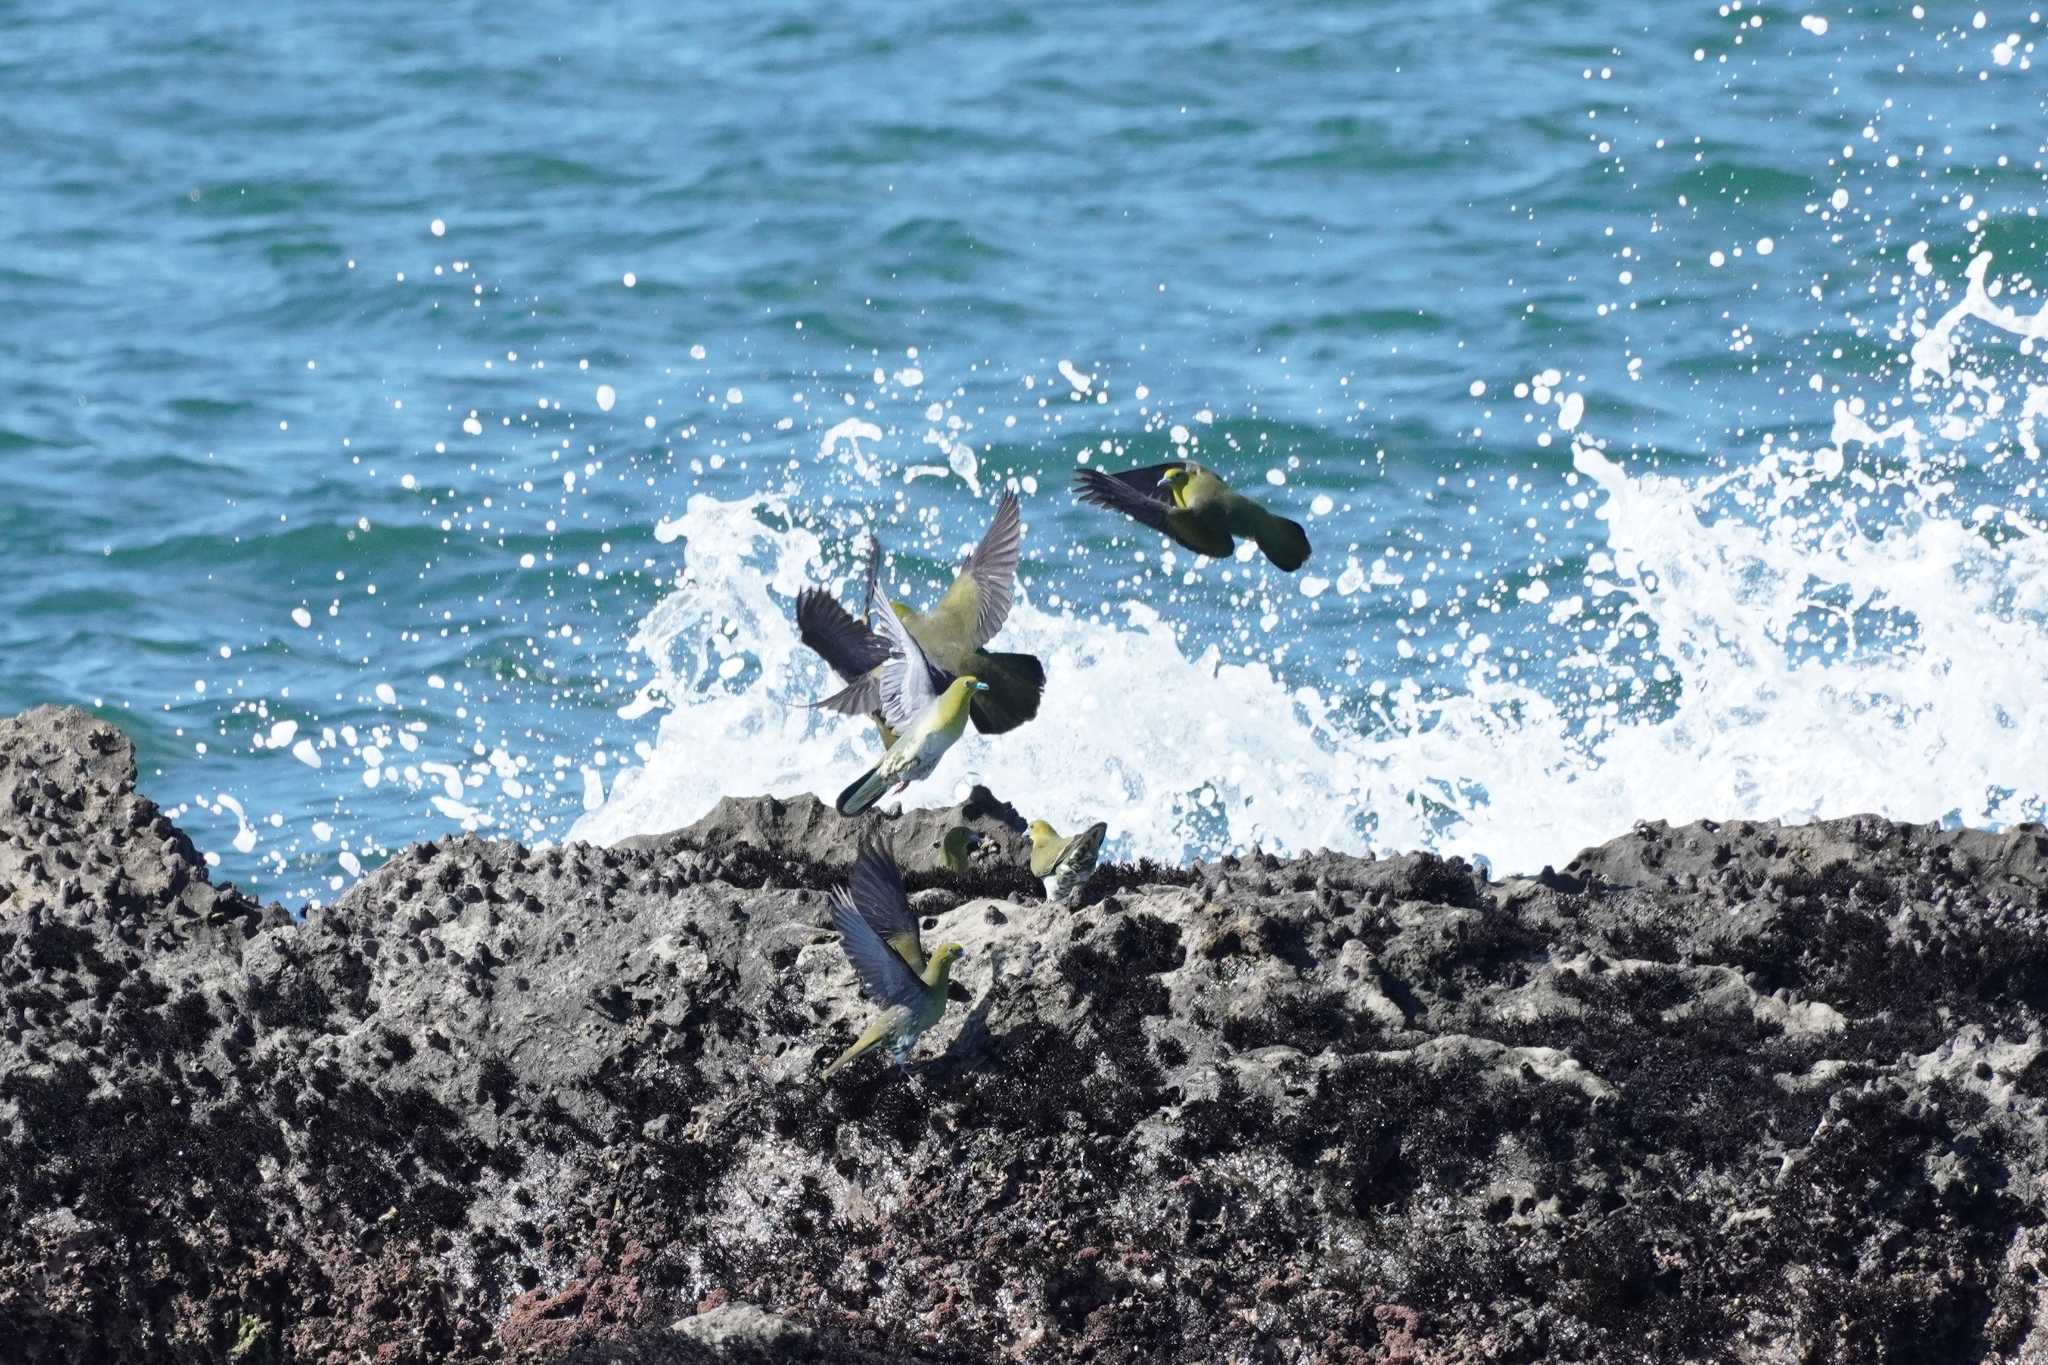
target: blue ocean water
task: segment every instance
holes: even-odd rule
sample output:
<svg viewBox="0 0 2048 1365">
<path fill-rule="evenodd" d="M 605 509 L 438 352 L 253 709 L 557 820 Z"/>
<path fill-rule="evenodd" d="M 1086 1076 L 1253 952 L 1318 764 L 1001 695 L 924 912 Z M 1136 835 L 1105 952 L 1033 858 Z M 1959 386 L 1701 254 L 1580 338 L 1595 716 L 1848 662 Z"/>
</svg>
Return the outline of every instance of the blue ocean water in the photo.
<svg viewBox="0 0 2048 1365">
<path fill-rule="evenodd" d="M 2031 704 L 2048 654 L 2036 420 L 2045 414 L 2040 15 L 1904 5 L 1431 5 L 628 7 L 80 8 L 0 16 L 0 358 L 9 381 L 0 422 L 0 707 L 88 703 L 138 737 L 146 783 L 240 882 L 281 898 L 326 897 L 396 844 L 465 826 L 523 838 L 606 837 L 688 821 L 722 792 L 834 790 L 868 761 L 863 728 L 792 707 L 824 686 L 787 627 L 789 597 L 812 577 L 846 585 L 863 528 L 877 523 L 899 593 L 934 594 L 1006 485 L 1026 495 L 1025 600 L 1003 641 L 1049 658 L 1047 714 L 1012 737 L 966 742 L 916 800 L 977 780 L 1058 822 L 1103 815 L 1126 852 L 1426 844 L 1533 867 L 1645 817 L 1888 813 L 1989 823 L 2041 815 L 2048 751 Z M 1309 526 L 1316 557 L 1294 577 L 1253 560 L 1203 564 L 1065 494 L 1076 460 L 1144 465 L 1185 451 Z"/>
</svg>

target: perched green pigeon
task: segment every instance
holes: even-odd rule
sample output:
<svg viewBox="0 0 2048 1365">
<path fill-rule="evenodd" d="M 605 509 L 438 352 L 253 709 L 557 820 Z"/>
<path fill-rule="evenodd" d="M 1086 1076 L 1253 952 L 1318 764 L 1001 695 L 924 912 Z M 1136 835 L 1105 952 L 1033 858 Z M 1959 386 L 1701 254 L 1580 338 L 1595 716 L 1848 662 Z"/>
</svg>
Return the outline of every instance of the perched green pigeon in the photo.
<svg viewBox="0 0 2048 1365">
<path fill-rule="evenodd" d="M 1289 573 L 1299 569 L 1310 557 L 1311 547 L 1303 526 L 1269 512 L 1256 502 L 1230 489 L 1211 470 L 1184 460 L 1112 474 L 1084 466 L 1076 469 L 1073 488 L 1082 501 L 1121 512 L 1197 553 L 1221 560 L 1235 553 L 1235 537 L 1250 537 L 1273 564 Z"/>
<path fill-rule="evenodd" d="M 918 1037 L 939 1022 L 946 1010 L 952 965 L 964 949 L 957 943 L 941 944 L 927 960 L 920 941 L 917 922 L 908 905 L 902 873 L 892 855 L 871 838 L 861 846 L 848 886 L 836 891 L 831 909 L 844 948 L 865 992 L 880 1011 L 856 1041 L 821 1073 L 827 1079 L 869 1049 L 887 1043 L 898 1066 L 905 1065 Z"/>
<path fill-rule="evenodd" d="M 1063 838 L 1044 820 L 1030 822 L 1027 831 L 1031 844 L 1030 868 L 1033 875 L 1042 879 L 1048 901 L 1058 904 L 1071 904 L 1087 883 L 1095 867 L 1108 825 L 1098 822 L 1073 836 Z"/>
<path fill-rule="evenodd" d="M 938 675 L 933 686 L 941 689 L 956 675 L 972 675 L 989 686 L 972 700 L 971 717 L 979 733 L 1000 735 L 1036 716 L 1045 680 L 1043 665 L 1030 654 L 989 652 L 983 647 L 998 633 L 1012 605 L 1021 548 L 1021 516 L 1015 494 L 1006 492 L 984 537 L 961 568 L 945 594 L 929 613 L 920 613 L 904 602 L 889 602 L 886 606 L 920 644 Z M 796 620 L 801 640 L 822 658 L 848 686 L 813 705 L 852 715 L 875 716 L 886 746 L 894 741 L 879 703 L 880 665 L 890 652 L 889 640 L 872 626 L 867 612 L 878 594 L 880 548 L 871 535 L 862 617 L 856 618 L 823 589 L 806 588 L 797 595 Z"/>
<path fill-rule="evenodd" d="M 858 816 L 891 790 L 898 793 L 932 773 L 947 750 L 959 739 L 967 723 L 971 698 L 988 687 L 972 675 L 956 677 L 937 691 L 930 662 L 904 624 L 892 614 L 884 614 L 882 620 L 894 650 L 879 667 L 879 701 L 885 722 L 895 737 L 877 764 L 842 791 L 835 804 L 840 815 Z"/>
<path fill-rule="evenodd" d="M 969 870 L 971 849 L 980 841 L 980 837 L 965 826 L 956 826 L 946 830 L 940 844 L 942 866 L 950 873 L 961 874 Z"/>
</svg>

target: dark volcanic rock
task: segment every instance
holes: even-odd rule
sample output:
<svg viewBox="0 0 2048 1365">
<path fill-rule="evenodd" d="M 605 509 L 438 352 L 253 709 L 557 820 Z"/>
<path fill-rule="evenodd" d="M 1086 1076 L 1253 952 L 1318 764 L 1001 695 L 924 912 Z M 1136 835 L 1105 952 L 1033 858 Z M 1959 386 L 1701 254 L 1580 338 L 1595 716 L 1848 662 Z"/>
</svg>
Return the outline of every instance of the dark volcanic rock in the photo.
<svg viewBox="0 0 2048 1365">
<path fill-rule="evenodd" d="M 0 1356 L 31 1362 L 855 1359 L 1844 1361 L 2042 1359 L 2048 1180 L 2048 836 L 2033 826 L 1994 836 L 1852 819 L 1810 825 L 1647 826 L 1539 878 L 1493 883 L 1434 856 L 1226 860 L 1195 873 L 1105 868 L 1080 909 L 1050 910 L 1015 864 L 1015 814 L 987 799 L 965 817 L 993 836 L 966 879 L 931 871 L 930 844 L 963 812 L 909 812 L 891 823 L 932 938 L 963 942 L 962 1000 L 904 1077 L 879 1060 L 815 1082 L 865 1013 L 827 924 L 825 895 L 851 851 L 850 828 L 810 802 L 728 802 L 693 830 L 608 850 L 456 840 L 411 848 L 303 923 L 209 882 L 194 849 L 134 788 L 133 751 L 116 731 L 80 713 L 42 709 L 0 726 Z"/>
</svg>

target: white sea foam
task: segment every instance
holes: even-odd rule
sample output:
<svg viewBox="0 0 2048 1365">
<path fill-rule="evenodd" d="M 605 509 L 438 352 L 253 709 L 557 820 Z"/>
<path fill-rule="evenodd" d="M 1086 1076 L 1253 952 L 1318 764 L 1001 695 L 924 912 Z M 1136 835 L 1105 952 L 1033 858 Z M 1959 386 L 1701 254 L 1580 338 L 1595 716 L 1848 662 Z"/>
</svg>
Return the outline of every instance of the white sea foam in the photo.
<svg viewBox="0 0 2048 1365">
<path fill-rule="evenodd" d="M 245 855 L 253 851 L 257 842 L 257 834 L 247 819 L 244 808 L 238 799 L 227 793 L 218 793 L 215 799 L 216 804 L 233 815 L 237 825 L 237 831 L 232 842 L 237 852 Z"/>
<path fill-rule="evenodd" d="M 1573 466 L 1605 542 L 1578 580 L 1555 570 L 1521 588 L 1512 609 L 1541 615 L 1560 647 L 1554 673 L 1525 675 L 1473 637 L 1464 642 L 1462 681 L 1439 695 L 1400 681 L 1364 701 L 1288 684 L 1272 664 L 1190 652 L 1151 603 L 1125 600 L 1106 621 L 1019 602 L 999 645 L 1040 655 L 1048 672 L 1044 711 L 1036 721 L 993 741 L 970 733 L 907 803 L 950 802 L 976 780 L 1056 827 L 1108 819 L 1122 854 L 1174 858 L 1231 847 L 1432 848 L 1487 858 L 1502 871 L 1553 864 L 1643 818 L 1812 818 L 1858 812 L 1992 824 L 2041 817 L 2048 784 L 2048 738 L 2024 711 L 2048 668 L 2048 541 L 2023 508 L 1955 507 L 1952 465 L 1927 456 L 2003 442 L 1989 461 L 2039 458 L 2031 423 L 2048 412 L 2048 390 L 2021 383 L 2007 402 L 1991 372 L 1964 360 L 1972 323 L 1992 342 L 2048 335 L 2048 313 L 2027 317 L 1988 294 L 1979 261 L 1959 303 L 1915 332 L 1912 405 L 1932 416 L 1873 422 L 1845 401 L 1826 447 L 1778 450 L 1710 476 L 1671 476 L 1609 454 L 1587 426 L 1580 394 L 1557 395 L 1558 374 L 1537 376 L 1532 395 L 1571 442 Z M 869 726 L 801 707 L 831 684 L 795 636 L 789 605 L 798 587 L 823 580 L 822 543 L 770 495 L 725 502 L 699 495 L 660 534 L 682 546 L 685 571 L 631 640 L 652 671 L 621 716 L 662 712 L 657 735 L 571 833 L 600 842 L 689 823 L 727 793 L 833 794 L 875 757 Z M 1321 606 L 1365 609 L 1367 577 L 1355 558 Z"/>
</svg>

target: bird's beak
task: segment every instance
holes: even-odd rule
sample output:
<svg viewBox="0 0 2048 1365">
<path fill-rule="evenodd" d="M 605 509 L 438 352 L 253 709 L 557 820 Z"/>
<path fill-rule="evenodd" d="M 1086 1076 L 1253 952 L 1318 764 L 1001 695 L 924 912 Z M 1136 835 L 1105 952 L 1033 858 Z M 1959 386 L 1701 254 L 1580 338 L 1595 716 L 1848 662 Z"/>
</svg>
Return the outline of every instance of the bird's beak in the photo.
<svg viewBox="0 0 2048 1365">
<path fill-rule="evenodd" d="M 987 683 L 977 680 L 972 689 L 978 692 L 984 692 L 990 690 L 990 686 Z"/>
</svg>

